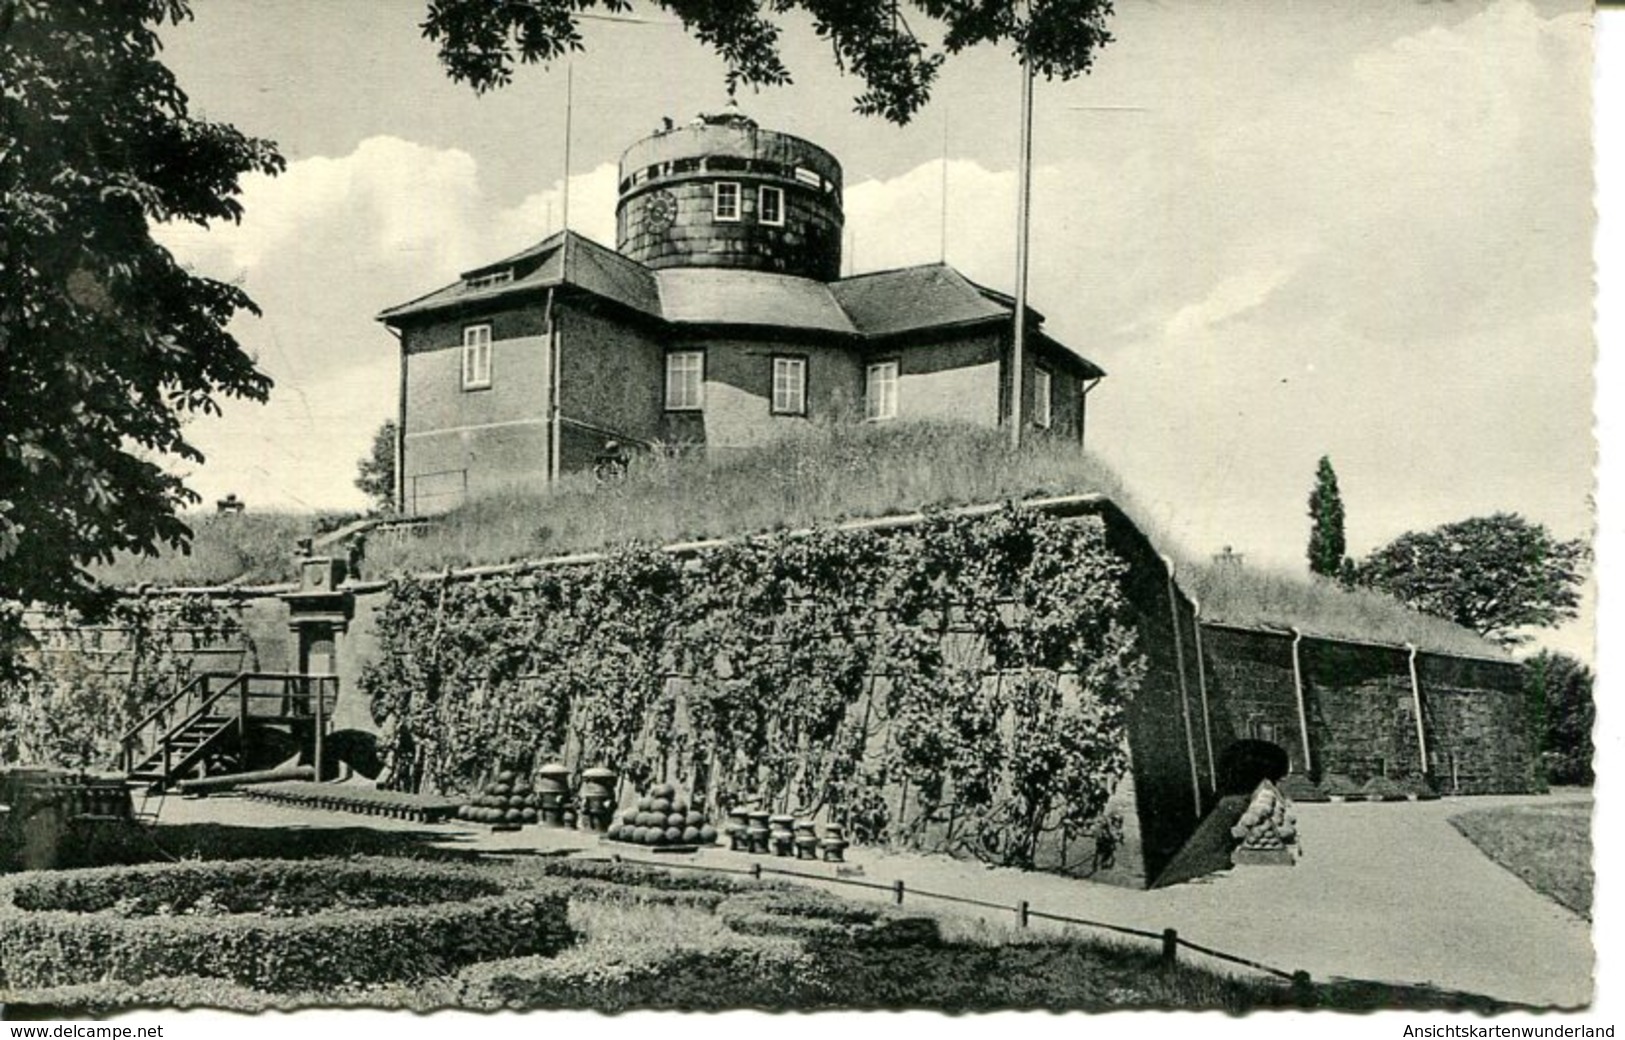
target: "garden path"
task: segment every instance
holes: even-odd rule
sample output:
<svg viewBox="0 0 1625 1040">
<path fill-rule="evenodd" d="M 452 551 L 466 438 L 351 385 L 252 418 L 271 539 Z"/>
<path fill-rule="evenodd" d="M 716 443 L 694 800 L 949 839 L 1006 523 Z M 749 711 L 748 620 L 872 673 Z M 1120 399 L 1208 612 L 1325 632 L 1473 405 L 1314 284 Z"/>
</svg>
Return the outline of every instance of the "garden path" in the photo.
<svg viewBox="0 0 1625 1040">
<path fill-rule="evenodd" d="M 1472 809 L 1590 797 L 1559 794 L 1550 796 L 1492 796 L 1414 803 L 1298 805 L 1304 854 L 1296 866 L 1237 868 L 1168 888 L 1144 891 L 929 856 L 852 849 L 848 858 L 865 880 L 888 883 L 901 878 L 908 888 L 1011 904 L 1026 899 L 1032 908 L 1155 931 L 1174 926 L 1184 938 L 1287 970 L 1306 970 L 1319 980 L 1338 977 L 1433 985 L 1537 1005 L 1578 1006 L 1591 1001 L 1593 955 L 1589 922 L 1540 895 L 1483 855 L 1447 823 L 1449 816 Z M 235 798 L 196 801 L 168 800 L 162 824 L 217 823 L 254 827 L 336 828 L 361 826 L 432 833 L 442 845 L 499 852 L 582 850 L 600 856 L 605 850 L 583 834 L 535 828 L 497 834 L 459 823 L 434 826 L 273 806 Z M 738 868 L 756 860 L 718 848 L 672 860 Z M 977 914 L 998 923 L 1013 923 L 1014 913 L 984 912 L 910 896 L 909 905 Z M 763 860 L 763 864 L 834 877 L 835 865 Z M 891 893 L 840 885 L 849 896 L 889 899 Z M 625 849 L 628 858 L 657 859 L 645 850 Z"/>
</svg>

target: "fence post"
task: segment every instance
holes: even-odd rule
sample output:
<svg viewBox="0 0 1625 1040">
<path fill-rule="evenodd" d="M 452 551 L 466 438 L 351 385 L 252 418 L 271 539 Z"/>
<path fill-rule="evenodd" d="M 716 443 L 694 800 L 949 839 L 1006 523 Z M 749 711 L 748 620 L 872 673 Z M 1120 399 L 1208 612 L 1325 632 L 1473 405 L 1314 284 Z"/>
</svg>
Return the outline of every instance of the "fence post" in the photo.
<svg viewBox="0 0 1625 1040">
<path fill-rule="evenodd" d="M 1163 931 L 1162 940 L 1162 963 L 1165 968 L 1172 967 L 1177 963 L 1178 939 L 1177 929 L 1168 928 Z"/>
<path fill-rule="evenodd" d="M 760 861 L 751 863 L 751 870 L 750 872 L 753 879 L 760 881 L 762 876 L 762 867 Z"/>
<path fill-rule="evenodd" d="M 899 905 L 903 904 L 905 896 L 905 887 L 902 879 L 894 881 L 893 886 L 894 897 L 895 903 Z"/>
<path fill-rule="evenodd" d="M 1023 900 L 1018 903 L 1016 910 L 1018 928 L 1025 929 L 1029 927 L 1029 920 L 1030 906 L 1028 900 Z"/>
<path fill-rule="evenodd" d="M 1304 970 L 1298 970 L 1293 972 L 1291 980 L 1291 990 L 1294 1003 L 1302 1007 L 1311 1007 L 1315 1005 L 1314 993 L 1310 973 Z"/>
</svg>

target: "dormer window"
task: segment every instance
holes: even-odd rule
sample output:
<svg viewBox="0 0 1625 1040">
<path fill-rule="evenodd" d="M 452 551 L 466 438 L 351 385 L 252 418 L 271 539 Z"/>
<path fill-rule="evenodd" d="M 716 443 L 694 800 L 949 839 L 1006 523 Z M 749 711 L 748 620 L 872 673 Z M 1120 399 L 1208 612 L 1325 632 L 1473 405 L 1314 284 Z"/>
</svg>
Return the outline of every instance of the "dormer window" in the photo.
<svg viewBox="0 0 1625 1040">
<path fill-rule="evenodd" d="M 468 277 L 465 281 L 465 287 L 470 290 L 481 289 L 508 283 L 513 280 L 513 268 L 503 268 Z"/>
<path fill-rule="evenodd" d="M 716 182 L 714 186 L 714 220 L 721 222 L 736 222 L 740 220 L 740 184 L 736 182 Z"/>
<path fill-rule="evenodd" d="M 765 225 L 782 226 L 784 222 L 784 203 L 783 190 L 777 187 L 762 186 L 759 191 L 758 220 Z"/>
</svg>

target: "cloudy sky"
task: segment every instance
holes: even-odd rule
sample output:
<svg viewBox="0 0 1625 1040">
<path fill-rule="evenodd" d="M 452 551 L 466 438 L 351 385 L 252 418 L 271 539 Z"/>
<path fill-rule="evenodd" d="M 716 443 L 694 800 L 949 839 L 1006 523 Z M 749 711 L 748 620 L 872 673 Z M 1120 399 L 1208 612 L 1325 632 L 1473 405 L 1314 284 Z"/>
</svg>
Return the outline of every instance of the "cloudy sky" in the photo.
<svg viewBox="0 0 1625 1040">
<path fill-rule="evenodd" d="M 1343 486 L 1351 551 L 1364 552 L 1405 531 L 1497 510 L 1518 510 L 1568 537 L 1589 533 L 1592 460 L 1590 13 L 1583 3 L 1522 0 L 1268 0 L 1246 4 L 1123 0 L 1093 76 L 1037 88 L 1032 293 L 1052 332 L 1111 373 L 1091 399 L 1090 440 L 1170 534 L 1198 555 L 1231 545 L 1257 562 L 1302 569 L 1306 497 L 1318 456 L 1331 455 Z M 236 329 L 278 384 L 269 407 L 237 405 L 194 431 L 209 460 L 191 481 L 208 498 L 235 491 L 256 508 L 355 507 L 354 464 L 395 406 L 395 344 L 371 315 L 544 236 L 560 218 L 565 67 L 522 69 L 511 87 L 482 98 L 446 80 L 418 29 L 422 3 L 210 0 L 192 22 L 166 32 L 166 54 L 198 112 L 278 141 L 290 165 L 283 177 L 249 182 L 241 227 L 164 233 L 177 254 L 212 275 L 241 280 L 266 312 Z M 936 260 L 940 252 L 973 278 L 1000 289 L 1012 285 L 1018 78 L 1007 54 L 985 49 L 951 59 L 932 105 L 907 129 L 852 114 L 855 92 L 804 27 L 792 27 L 785 52 L 797 83 L 740 99 L 757 120 L 829 146 L 845 164 L 849 259 L 858 271 Z M 571 225 L 613 245 L 614 170 L 620 151 L 660 123 L 721 105 L 722 65 L 672 24 L 590 24 L 585 55 L 576 58 Z M 948 182 L 946 236 L 941 221 L 944 158 Z"/>
</svg>

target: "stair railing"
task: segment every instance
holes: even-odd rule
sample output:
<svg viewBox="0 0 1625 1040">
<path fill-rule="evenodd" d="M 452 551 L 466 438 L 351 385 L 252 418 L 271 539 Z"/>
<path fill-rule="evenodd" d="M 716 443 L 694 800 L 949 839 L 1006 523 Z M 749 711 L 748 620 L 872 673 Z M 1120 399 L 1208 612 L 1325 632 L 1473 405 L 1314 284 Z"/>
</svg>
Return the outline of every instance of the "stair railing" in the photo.
<svg viewBox="0 0 1625 1040">
<path fill-rule="evenodd" d="M 184 729 L 194 721 L 206 715 L 212 706 L 234 690 L 247 690 L 247 681 L 252 673 L 239 673 L 218 690 L 207 692 L 198 705 L 180 724 L 168 727 L 163 733 L 159 741 L 164 763 L 163 775 L 166 781 L 173 775 L 172 742 L 175 734 Z M 239 718 L 239 727 L 245 727 L 247 722 Z M 239 702 L 246 706 L 246 698 Z M 246 729 L 240 729 L 240 733 L 246 733 Z M 126 773 L 132 767 L 126 766 Z M 205 682 L 205 691 L 209 684 Z"/>
<path fill-rule="evenodd" d="M 161 752 L 165 780 L 173 775 L 173 738 L 194 721 L 207 715 L 210 709 L 234 693 L 239 746 L 246 749 L 249 741 L 249 720 L 254 717 L 271 718 L 307 717 L 312 719 L 318 780 L 324 740 L 338 696 L 338 676 L 283 672 L 244 672 L 233 676 L 221 687 L 213 690 L 211 680 L 229 677 L 216 673 L 200 676 L 158 710 L 152 713 L 127 735 L 124 744 L 124 771 L 128 773 L 134 769 L 133 737 L 143 728 L 156 720 L 196 686 L 204 692 L 198 704 L 179 724 L 165 726 L 154 750 Z M 273 699 L 279 704 L 275 712 L 255 712 L 254 701 Z M 272 692 L 258 692 L 253 689 L 254 682 L 271 682 L 277 684 Z"/>
<path fill-rule="evenodd" d="M 172 722 L 176 705 L 199 693 L 206 698 L 209 694 L 209 688 L 215 680 L 230 679 L 232 673 L 205 672 L 194 676 L 161 704 L 146 715 L 121 736 L 119 767 L 126 773 L 133 769 L 137 755 L 147 747 L 148 742 L 140 738 L 149 727 L 155 727 L 161 732 L 168 732 L 174 728 Z M 195 712 L 186 710 L 185 714 L 189 719 Z M 156 747 L 157 740 L 151 742 Z"/>
</svg>

